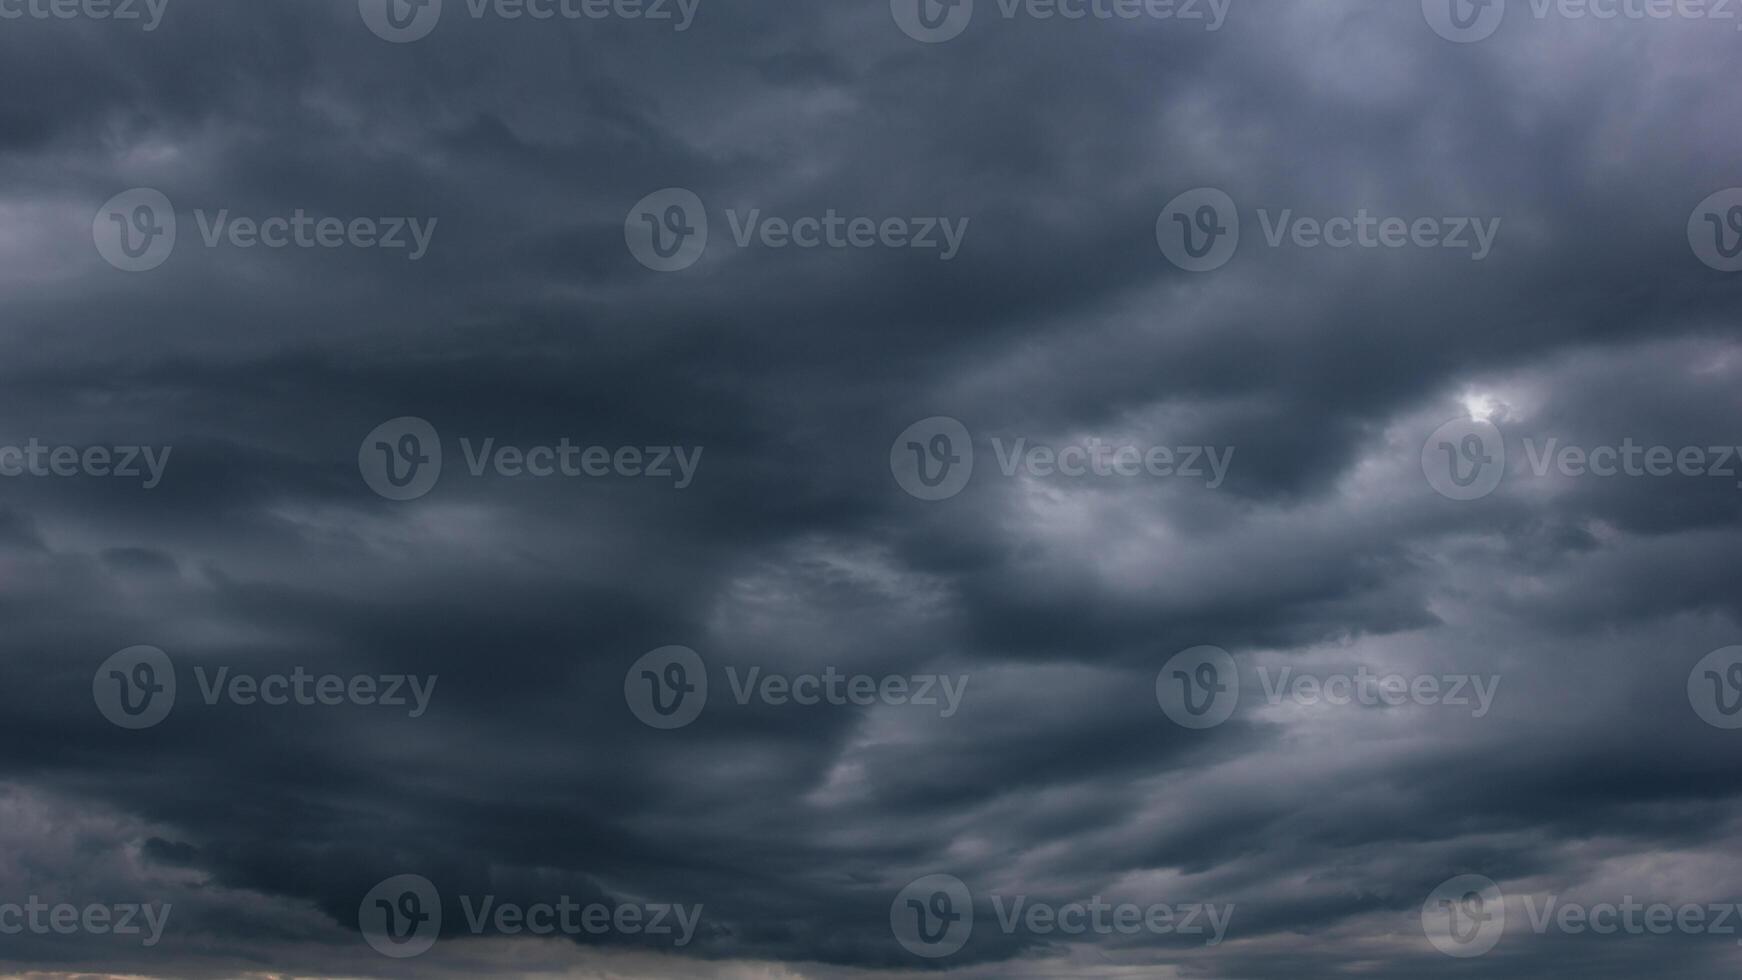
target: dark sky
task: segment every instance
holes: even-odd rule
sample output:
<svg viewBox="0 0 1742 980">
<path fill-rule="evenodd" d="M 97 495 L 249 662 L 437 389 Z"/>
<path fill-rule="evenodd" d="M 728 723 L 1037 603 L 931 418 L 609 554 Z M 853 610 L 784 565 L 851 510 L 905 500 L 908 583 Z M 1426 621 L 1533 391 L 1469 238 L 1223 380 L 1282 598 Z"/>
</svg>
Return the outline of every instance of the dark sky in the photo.
<svg viewBox="0 0 1742 980">
<path fill-rule="evenodd" d="M 1462 38 L 1427 0 L 1236 0 L 1069 20 L 981 0 L 927 38 L 911 0 L 699 0 L 686 16 L 511 18 L 455 0 L 395 42 L 384 0 L 172 1 L 139 21 L 44 15 L 52 0 L 0 0 L 0 829 L 0 928 L 9 902 L 171 906 L 160 943 L 87 930 L 0 933 L 0 973 L 177 977 L 579 977 L 783 980 L 901 976 L 1190 978 L 1735 977 L 1739 934 L 1596 935 L 1530 925 L 1541 902 L 1742 903 L 1742 729 L 1731 728 L 1742 631 L 1742 475 L 1532 469 L 1560 447 L 1700 449 L 1742 445 L 1741 261 L 1742 129 L 1734 125 L 1742 16 L 1595 19 L 1518 1 Z M 701 905 L 692 942 L 645 934 L 472 935 L 463 902 Z M 999 923 L 1011 901 L 1233 906 L 1221 943 L 1156 931 L 1073 937 Z M 436 678 L 422 710 L 362 702 L 271 705 L 202 689 L 218 674 Z M 359 905 L 397 875 L 421 875 L 439 891 L 440 941 L 415 959 L 380 956 L 364 938 Z M 1504 891 L 1506 936 L 1480 959 L 1436 950 L 1423 902 L 1464 874 Z M 958 683 L 956 703 L 798 703 L 739 688 L 749 672 Z M 1266 697 L 1283 670 L 1315 682 L 1356 673 L 1494 685 L 1489 705 Z M 914 955 L 895 928 L 911 881 L 952 875 L 972 893 L 972 937 L 945 956 Z M 111 722 L 110 669 L 126 681 L 175 679 L 173 710 L 136 728 Z M 1202 665 L 1239 690 L 1218 723 L 1185 724 L 1168 691 Z M 1025 454 L 1092 446 L 1174 464 L 1071 476 Z M 649 714 L 642 672 L 709 687 L 689 718 Z M 246 225 L 301 214 L 335 243 L 248 247 Z M 779 223 L 833 217 L 867 245 L 783 247 Z M 90 448 L 154 447 L 161 478 L 99 475 Z M 380 466 L 440 447 L 439 481 L 384 494 Z M 1499 484 L 1445 492 L 1447 472 L 1500 448 Z M 527 450 L 566 443 L 579 475 L 530 476 Z M 1180 233 L 1216 228 L 1223 253 L 1183 259 Z M 675 259 L 650 256 L 652 229 L 690 231 Z M 1377 246 L 1329 247 L 1341 217 Z M 915 482 L 947 456 L 955 482 Z M 471 474 L 484 442 L 512 453 Z"/>
</svg>

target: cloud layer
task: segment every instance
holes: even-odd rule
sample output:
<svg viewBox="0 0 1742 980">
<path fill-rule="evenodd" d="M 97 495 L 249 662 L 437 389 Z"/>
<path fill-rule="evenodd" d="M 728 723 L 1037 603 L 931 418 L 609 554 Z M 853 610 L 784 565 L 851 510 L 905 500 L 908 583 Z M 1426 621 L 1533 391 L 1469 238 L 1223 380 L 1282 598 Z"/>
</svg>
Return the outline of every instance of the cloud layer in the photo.
<svg viewBox="0 0 1742 980">
<path fill-rule="evenodd" d="M 166 976 L 551 976 L 841 978 L 933 970 L 966 976 L 1429 977 L 1469 973 L 1424 936 L 1422 904 L 1448 878 L 1481 874 L 1506 892 L 1507 936 L 1475 966 L 1492 976 L 1733 976 L 1735 936 L 1532 930 L 1540 902 L 1741 902 L 1738 739 L 1689 703 L 1702 657 L 1742 641 L 1742 476 L 1574 474 L 1544 455 L 1565 447 L 1741 445 L 1739 282 L 1689 248 L 1702 200 L 1742 182 L 1742 134 L 1733 121 L 1734 21 L 1575 17 L 1516 3 L 1490 38 L 1455 44 L 1413 2 L 1234 0 L 1218 30 L 1183 16 L 1052 18 L 989 0 L 950 41 L 916 41 L 884 2 L 698 4 L 688 25 L 621 15 L 533 18 L 451 0 L 425 38 L 393 44 L 370 30 L 371 0 L 247 4 L 170 0 L 157 26 L 86 16 L 0 19 L 0 447 L 42 446 L 45 472 L 0 477 L 1 902 L 170 903 L 161 943 L 80 930 L 0 936 L 6 970 Z M 472 935 L 460 897 L 501 902 L 701 905 L 693 942 L 640 933 Z M 1150 929 L 1077 936 L 1000 923 L 1014 895 L 1031 904 L 1233 905 L 1223 941 Z M 441 939 L 419 958 L 381 957 L 359 935 L 359 904 L 381 880 L 410 872 L 440 889 Z M 425 712 L 371 702 L 264 704 L 209 685 L 235 676 L 438 677 Z M 910 881 L 949 874 L 973 891 L 973 937 L 948 957 L 916 957 L 891 928 L 891 905 Z M 1305 247 L 1279 221 L 1499 222 L 1488 255 L 1444 247 Z M 1185 272 L 1157 247 L 1169 202 L 1198 187 L 1224 191 L 1240 219 L 1240 247 L 1219 269 Z M 151 728 L 120 728 L 92 703 L 107 657 L 144 644 L 173 662 L 175 710 Z M 384 500 L 359 471 L 373 429 L 411 416 L 440 433 L 441 481 L 416 500 Z M 1505 438 L 1505 478 L 1480 500 L 1449 500 L 1422 468 L 1437 428 L 1475 415 Z M 1266 695 L 1280 684 L 1361 674 L 1498 679 L 1489 707 Z M 105 202 L 134 187 L 159 190 L 175 209 L 174 252 L 151 271 L 123 272 L 100 253 Z M 1240 698 L 1225 724 L 1185 728 L 1157 703 L 1170 657 L 1206 644 L 1229 652 Z M 691 190 L 709 219 L 706 247 L 680 272 L 650 270 L 630 247 L 638 202 L 666 187 Z M 632 708 L 642 655 L 674 644 L 696 651 L 710 683 L 705 711 L 682 728 L 652 728 Z M 1020 446 L 1227 451 L 1222 481 L 1176 472 L 1072 476 L 1012 454 Z M 904 492 L 898 434 L 935 416 L 958 420 L 974 451 L 973 476 L 946 500 Z M 53 473 L 57 447 L 171 447 L 160 481 Z M 874 219 L 876 245 L 800 248 L 738 233 L 754 219 Z M 344 244 L 248 248 L 213 223 L 294 217 L 344 219 Z M 870 678 L 881 693 L 804 705 L 748 685 L 754 676 Z M 599 475 L 527 476 L 529 448 L 605 449 Z M 355 220 L 423 223 L 427 253 L 357 243 Z M 954 708 L 880 691 L 928 677 L 964 679 Z M 692 484 L 648 474 L 654 449 L 700 448 Z M 964 228 L 953 256 L 911 244 L 923 221 Z M 521 453 L 471 472 L 483 443 Z"/>
</svg>

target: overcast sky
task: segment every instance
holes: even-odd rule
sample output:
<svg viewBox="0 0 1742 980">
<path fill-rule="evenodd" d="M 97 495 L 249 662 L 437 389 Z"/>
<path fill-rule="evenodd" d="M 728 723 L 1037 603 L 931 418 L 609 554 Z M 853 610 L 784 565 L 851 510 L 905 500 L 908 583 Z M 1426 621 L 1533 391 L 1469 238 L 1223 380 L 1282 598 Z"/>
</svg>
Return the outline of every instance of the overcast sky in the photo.
<svg viewBox="0 0 1742 980">
<path fill-rule="evenodd" d="M 0 973 L 163 977 L 1064 978 L 1734 977 L 1742 959 L 1742 337 L 1742 129 L 1734 125 L 1742 9 L 1634 1 L 1616 18 L 1524 0 L 1059 0 L 942 5 L 936 0 L 530 0 L 534 18 L 505 1 L 0 0 Z M 1699 907 L 1666 930 L 1579 928 L 1594 907 Z M 602 907 L 606 927 L 517 928 L 528 909 Z"/>
</svg>

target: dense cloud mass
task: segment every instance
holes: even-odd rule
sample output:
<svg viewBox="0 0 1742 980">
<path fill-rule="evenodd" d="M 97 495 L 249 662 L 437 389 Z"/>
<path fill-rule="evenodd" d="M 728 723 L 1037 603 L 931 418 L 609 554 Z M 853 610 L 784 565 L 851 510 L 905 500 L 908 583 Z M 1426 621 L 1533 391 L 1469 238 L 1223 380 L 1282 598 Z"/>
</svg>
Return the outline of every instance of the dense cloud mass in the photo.
<svg viewBox="0 0 1742 980">
<path fill-rule="evenodd" d="M 1742 130 L 1733 124 L 1742 5 L 1643 0 L 283 0 L 0 0 L 0 973 L 64 977 L 1150 978 L 1733 977 L 1742 962 L 1742 306 Z"/>
</svg>

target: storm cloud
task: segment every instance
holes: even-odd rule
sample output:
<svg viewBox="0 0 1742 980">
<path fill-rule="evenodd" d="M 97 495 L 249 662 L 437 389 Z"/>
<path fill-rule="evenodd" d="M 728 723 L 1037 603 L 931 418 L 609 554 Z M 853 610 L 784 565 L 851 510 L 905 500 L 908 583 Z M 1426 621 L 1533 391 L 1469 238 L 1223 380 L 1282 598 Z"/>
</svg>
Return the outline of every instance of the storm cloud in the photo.
<svg viewBox="0 0 1742 980">
<path fill-rule="evenodd" d="M 1742 898 L 1742 333 L 1742 139 L 1733 108 L 1742 15 L 1717 4 L 1320 0 L 698 0 L 293 0 L 276 3 L 0 1 L 0 970 L 50 975 L 839 978 L 895 975 L 1246 978 L 1734 976 L 1740 937 L 1711 926 L 1597 930 L 1541 912 L 1545 904 L 1737 907 Z M 1505 934 L 1484 951 L 1477 896 L 1435 890 L 1470 875 L 1503 892 Z M 157 942 L 112 928 L 117 907 L 168 909 Z M 1060 928 L 1105 902 L 1108 928 Z"/>
</svg>

